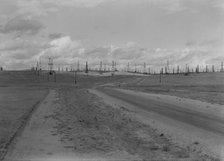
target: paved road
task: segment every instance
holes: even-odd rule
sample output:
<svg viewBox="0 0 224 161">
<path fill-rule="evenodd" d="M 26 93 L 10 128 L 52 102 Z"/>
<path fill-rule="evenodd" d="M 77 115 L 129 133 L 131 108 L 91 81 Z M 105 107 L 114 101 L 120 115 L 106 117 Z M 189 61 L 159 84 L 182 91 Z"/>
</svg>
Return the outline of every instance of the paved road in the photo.
<svg viewBox="0 0 224 161">
<path fill-rule="evenodd" d="M 142 97 L 140 95 L 131 93 L 131 94 L 117 90 L 112 89 L 108 88 L 100 88 L 98 90 L 108 95 L 126 102 L 145 110 L 154 112 L 172 119 L 189 124 L 194 126 L 219 135 L 224 136 L 224 118 L 219 117 L 215 117 L 211 115 L 200 112 L 186 108 L 181 108 L 177 104 L 173 104 L 169 102 L 166 102 L 158 100 Z"/>
</svg>

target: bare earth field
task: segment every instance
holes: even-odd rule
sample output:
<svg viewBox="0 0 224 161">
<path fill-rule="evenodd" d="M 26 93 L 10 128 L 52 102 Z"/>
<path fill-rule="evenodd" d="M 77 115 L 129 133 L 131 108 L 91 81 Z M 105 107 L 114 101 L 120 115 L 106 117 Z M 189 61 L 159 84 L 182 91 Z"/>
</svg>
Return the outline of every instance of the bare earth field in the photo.
<svg viewBox="0 0 224 161">
<path fill-rule="evenodd" d="M 43 99 L 46 95 L 48 91 L 49 90 L 33 88 L 15 87 L 0 87 L 0 153 L 1 159 L 3 155 L 4 157 L 5 152 L 7 149 L 12 140 L 17 135 L 17 131 L 21 129 L 23 125 L 29 117 L 29 116 Z"/>
<path fill-rule="evenodd" d="M 188 121 L 184 123 L 176 119 L 167 118 L 154 113 L 142 108 L 144 105 L 137 105 L 124 100 L 124 98 L 112 96 L 105 91 L 104 88 L 109 90 L 124 89 L 156 94 L 151 96 L 138 94 L 139 99 L 153 100 L 149 104 L 156 102 L 157 96 L 161 100 L 157 107 L 164 108 L 164 100 L 167 101 L 164 95 L 169 95 L 193 99 L 213 103 L 209 109 L 203 113 L 210 117 L 209 111 L 218 110 L 222 107 L 212 108 L 214 104 L 223 104 L 223 91 L 224 93 L 223 73 L 204 74 L 185 76 L 173 76 L 175 75 L 162 76 L 162 83 L 159 82 L 159 76 L 151 76 L 121 75 L 112 77 L 108 76 L 89 75 L 79 74 L 77 79 L 78 84 L 74 85 L 73 73 L 65 73 L 57 74 L 57 78 L 55 83 L 53 76 L 48 79 L 45 74 L 38 75 L 33 72 L 23 72 L 4 72 L 0 73 L 0 139 L 0 160 L 11 161 L 22 160 L 26 161 L 59 160 L 67 161 L 80 160 L 196 160 L 222 160 L 221 156 L 206 152 L 201 146 L 202 142 L 198 140 L 192 139 L 190 144 L 186 145 L 175 141 L 168 130 L 161 131 L 161 128 L 173 130 L 177 131 L 179 135 L 183 135 L 184 129 L 190 131 L 196 131 L 181 139 L 189 140 L 191 136 L 196 134 L 200 137 L 201 133 L 205 132 L 207 134 L 208 129 L 200 130 L 202 128 L 188 123 Z M 201 108 L 196 110 L 197 115 L 193 115 L 196 121 L 201 117 Z M 217 117 L 223 119 L 222 115 L 212 111 L 212 116 Z M 166 127 L 156 122 L 167 122 Z M 215 134 L 203 135 L 205 139 Z M 189 109 L 193 110 L 195 102 L 193 102 Z M 216 140 L 223 137 L 222 133 Z M 183 106 L 182 108 L 188 109 L 188 106 Z M 168 125 L 175 125 L 175 129 Z M 152 121 L 153 125 L 147 122 Z"/>
</svg>

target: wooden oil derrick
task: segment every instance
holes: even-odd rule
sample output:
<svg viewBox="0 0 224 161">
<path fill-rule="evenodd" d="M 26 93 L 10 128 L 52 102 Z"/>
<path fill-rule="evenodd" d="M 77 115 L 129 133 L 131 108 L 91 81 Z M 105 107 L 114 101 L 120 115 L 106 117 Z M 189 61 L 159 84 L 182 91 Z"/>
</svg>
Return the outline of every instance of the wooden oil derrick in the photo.
<svg viewBox="0 0 224 161">
<path fill-rule="evenodd" d="M 151 70 L 149 66 L 148 69 L 148 74 L 151 74 Z"/>
<path fill-rule="evenodd" d="M 185 69 L 185 73 L 188 73 L 188 65 L 186 63 Z"/>
<path fill-rule="evenodd" d="M 196 69 L 196 73 L 199 73 L 200 71 L 199 65 L 197 65 Z"/>
<path fill-rule="evenodd" d="M 88 66 L 88 62 L 86 60 L 86 64 L 85 73 L 88 73 L 88 69 L 89 71 Z"/>
<path fill-rule="evenodd" d="M 146 67 L 146 63 L 144 61 L 143 68 L 143 74 L 147 74 Z"/>
<path fill-rule="evenodd" d="M 99 71 L 102 72 L 102 61 L 100 61 L 100 66 Z"/>
<path fill-rule="evenodd" d="M 112 62 L 111 73 L 112 71 L 111 75 L 114 76 L 115 72 L 115 62 L 113 60 Z"/>
<path fill-rule="evenodd" d="M 221 62 L 221 67 L 220 72 L 224 72 L 224 69 L 223 62 Z"/>
<path fill-rule="evenodd" d="M 163 68 L 161 68 L 160 73 L 161 74 L 163 74 Z"/>
<path fill-rule="evenodd" d="M 49 71 L 47 76 L 48 82 L 50 78 L 48 77 L 51 75 L 55 76 L 54 77 L 54 81 L 56 82 L 56 74 L 54 70 L 53 69 L 53 60 L 54 59 L 50 58 L 49 59 L 48 65 Z"/>
<path fill-rule="evenodd" d="M 180 69 L 178 64 L 177 69 L 177 74 L 179 74 L 180 73 Z"/>
<path fill-rule="evenodd" d="M 167 60 L 167 64 L 165 73 L 168 74 L 170 72 L 169 69 L 169 60 Z"/>
<path fill-rule="evenodd" d="M 81 70 L 80 69 L 79 64 L 79 60 L 77 63 L 77 71 Z"/>
<path fill-rule="evenodd" d="M 107 67 L 105 62 L 104 67 L 104 71 L 108 70 L 106 69 Z"/>
<path fill-rule="evenodd" d="M 127 67 L 127 73 L 128 71 L 129 73 L 130 69 L 129 61 Z"/>
<path fill-rule="evenodd" d="M 208 73 L 209 72 L 208 67 L 208 65 L 206 65 L 206 71 L 204 72 Z"/>
<path fill-rule="evenodd" d="M 114 63 L 114 71 L 117 71 L 117 64 L 115 60 Z"/>
<path fill-rule="evenodd" d="M 168 71 L 167 66 L 163 69 L 165 69 L 165 74 L 168 74 Z"/>
<path fill-rule="evenodd" d="M 215 72 L 215 68 L 213 64 L 212 67 L 212 72 Z"/>
<path fill-rule="evenodd" d="M 54 59 L 50 58 L 49 59 L 48 65 L 49 71 L 52 71 L 53 69 L 53 60 Z"/>
</svg>

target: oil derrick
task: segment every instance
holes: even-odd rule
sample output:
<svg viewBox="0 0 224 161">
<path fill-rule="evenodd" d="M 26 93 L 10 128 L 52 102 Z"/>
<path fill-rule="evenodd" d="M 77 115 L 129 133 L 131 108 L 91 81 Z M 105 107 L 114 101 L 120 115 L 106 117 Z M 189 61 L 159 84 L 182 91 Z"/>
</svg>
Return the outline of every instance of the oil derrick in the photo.
<svg viewBox="0 0 224 161">
<path fill-rule="evenodd" d="M 213 64 L 212 67 L 212 72 L 215 72 L 215 69 Z"/>
<path fill-rule="evenodd" d="M 51 58 L 49 58 L 48 69 L 49 67 L 48 80 L 49 82 L 49 77 L 50 75 L 54 75 L 54 80 L 56 83 L 56 75 L 54 71 L 53 70 L 53 59 Z"/>
<path fill-rule="evenodd" d="M 117 71 L 117 65 L 115 60 L 114 63 L 114 71 Z"/>
<path fill-rule="evenodd" d="M 128 73 L 130 69 L 128 68 L 130 68 L 129 63 L 129 61 L 127 67 L 127 71 Z"/>
<path fill-rule="evenodd" d="M 79 68 L 79 60 L 77 63 L 77 71 L 81 70 Z"/>
<path fill-rule="evenodd" d="M 161 68 L 160 74 L 163 74 L 163 68 Z"/>
<path fill-rule="evenodd" d="M 168 74 L 167 67 L 165 67 L 165 74 Z"/>
<path fill-rule="evenodd" d="M 99 71 L 102 72 L 102 61 L 100 61 L 100 66 Z"/>
<path fill-rule="evenodd" d="M 112 76 L 114 76 L 115 68 L 115 63 L 116 62 L 112 61 L 112 66 L 111 70 L 112 72 Z"/>
<path fill-rule="evenodd" d="M 39 77 L 41 69 L 41 65 L 40 62 L 37 61 L 36 72 L 36 73 Z"/>
<path fill-rule="evenodd" d="M 206 73 L 208 73 L 209 72 L 208 67 L 208 65 L 206 65 Z"/>
<path fill-rule="evenodd" d="M 41 58 L 39 60 L 39 69 L 41 72 L 42 69 Z"/>
<path fill-rule="evenodd" d="M 220 72 L 224 72 L 224 69 L 223 62 L 221 62 L 221 67 Z"/>
<path fill-rule="evenodd" d="M 53 59 L 51 58 L 49 58 L 49 62 L 48 65 L 49 69 L 49 73 L 52 74 L 53 70 Z"/>
<path fill-rule="evenodd" d="M 88 62 L 86 60 L 86 64 L 85 73 L 88 73 Z"/>
<path fill-rule="evenodd" d="M 105 62 L 104 67 L 104 71 L 108 70 L 106 69 L 107 67 Z"/>
<path fill-rule="evenodd" d="M 148 74 L 151 74 L 151 70 L 149 66 L 148 69 Z"/>
<path fill-rule="evenodd" d="M 169 72 L 169 60 L 167 60 L 167 64 L 165 73 L 168 74 Z"/>
<path fill-rule="evenodd" d="M 36 71 L 40 70 L 39 69 L 39 62 L 37 61 L 36 67 Z"/>
<path fill-rule="evenodd" d="M 112 66 L 111 70 L 114 71 L 115 69 L 115 65 L 113 60 L 112 62 Z"/>
<path fill-rule="evenodd" d="M 178 64 L 177 69 L 177 74 L 179 74 L 180 73 L 180 69 Z"/>
<path fill-rule="evenodd" d="M 199 65 L 197 65 L 196 69 L 196 73 L 199 73 L 200 72 L 199 67 Z"/>
<path fill-rule="evenodd" d="M 144 61 L 143 70 L 143 74 L 147 74 L 146 69 L 146 63 Z"/>
</svg>

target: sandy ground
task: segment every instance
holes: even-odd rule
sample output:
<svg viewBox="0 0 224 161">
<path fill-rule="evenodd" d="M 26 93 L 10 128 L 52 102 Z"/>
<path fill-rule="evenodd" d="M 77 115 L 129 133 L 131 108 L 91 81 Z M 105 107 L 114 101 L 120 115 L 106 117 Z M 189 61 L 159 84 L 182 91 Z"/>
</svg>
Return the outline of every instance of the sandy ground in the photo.
<svg viewBox="0 0 224 161">
<path fill-rule="evenodd" d="M 22 136 L 17 136 L 17 139 L 15 140 L 15 144 L 11 151 L 8 151 L 8 152 L 5 158 L 6 161 L 10 161 L 17 160 L 21 161 L 36 160 L 34 161 L 51 160 L 57 158 L 59 154 L 64 152 L 64 149 L 59 140 L 57 137 L 52 135 L 53 129 L 55 123 L 51 116 L 52 114 L 52 109 L 54 106 L 52 105 L 55 98 L 54 97 L 55 93 L 52 89 L 49 94 L 38 108 L 31 118 L 30 122 L 27 125 L 21 135 Z M 65 152 L 64 155 L 66 154 Z"/>
<path fill-rule="evenodd" d="M 166 107 L 167 105 L 172 106 L 178 106 L 184 112 L 185 110 L 189 110 L 196 113 L 201 113 L 206 116 L 207 119 L 205 120 L 204 124 L 209 124 L 209 117 L 218 119 L 223 121 L 223 106 L 216 104 L 216 105 L 195 100 L 187 99 L 174 96 L 170 96 L 157 94 L 146 94 L 146 93 L 127 90 L 116 89 L 118 93 L 115 92 L 116 98 L 104 94 L 104 93 L 94 90 L 90 91 L 100 96 L 108 103 L 118 107 L 123 107 L 127 109 L 132 112 L 134 117 L 143 122 L 156 129 L 161 133 L 163 133 L 173 141 L 180 145 L 187 148 L 191 151 L 195 151 L 203 155 L 209 154 L 224 160 L 224 151 L 223 133 L 221 133 L 204 128 L 204 129 L 200 128 L 200 125 L 196 127 L 194 123 L 192 124 L 183 118 L 183 120 L 179 121 L 175 118 L 170 117 L 162 112 L 154 111 L 149 111 L 127 101 L 122 101 L 122 98 L 119 92 L 121 92 L 128 95 L 130 99 L 134 99 L 129 95 L 135 96 L 135 100 L 140 97 L 146 100 L 155 101 Z M 211 128 L 214 126 L 214 129 L 218 129 L 220 127 L 211 124 Z M 200 124 L 200 118 L 196 119 Z M 109 95 L 114 92 L 110 91 Z M 168 109 L 164 108 L 165 112 Z M 193 120 L 193 115 L 191 115 L 191 116 Z M 150 107 L 150 104 L 147 105 Z"/>
<path fill-rule="evenodd" d="M 18 80 L 6 78 L 0 83 L 0 86 L 11 86 L 18 85 L 26 87 L 37 87 L 52 88 L 49 94 L 36 110 L 22 132 L 15 137 L 5 158 L 5 161 L 15 161 L 20 160 L 24 161 L 61 160 L 65 161 L 82 160 L 157 160 L 202 160 L 214 160 L 222 154 L 222 144 L 223 136 L 218 135 L 199 128 L 186 123 L 175 120 L 151 111 L 146 110 L 130 103 L 111 97 L 95 90 L 88 90 L 86 89 L 101 85 L 114 87 L 133 84 L 139 86 L 149 82 L 148 77 L 134 77 L 130 76 L 104 77 L 81 75 L 78 76 L 78 85 L 74 86 L 72 73 L 69 75 L 62 74 L 57 76 L 57 82 L 47 81 L 41 77 L 34 76 L 32 73 L 28 73 L 26 77 L 23 73 L 19 73 Z M 178 106 L 182 109 L 195 111 L 197 113 L 208 114 L 207 117 L 218 117 L 218 121 L 222 116 L 221 106 L 194 101 L 177 97 L 159 95 L 155 94 L 147 95 L 141 92 L 126 91 L 126 94 L 131 94 L 133 99 L 135 96 L 140 97 L 144 100 L 149 98 L 157 105 L 167 103 L 171 105 Z M 5 73 L 11 77 L 18 78 L 12 73 Z M 181 76 L 180 80 L 185 80 Z M 157 85 L 157 77 L 155 77 Z M 197 104 L 197 109 L 194 108 Z"/>
<path fill-rule="evenodd" d="M 9 146 L 12 141 L 23 128 L 25 126 L 26 122 L 39 104 L 45 97 L 47 95 L 48 91 L 47 89 L 37 88 L 15 87 L 0 87 L 0 160 L 3 158 Z"/>
<path fill-rule="evenodd" d="M 79 89 L 68 87 L 55 90 L 51 90 L 49 94 L 42 103 L 33 115 L 21 135 L 17 137 L 10 151 L 8 151 L 5 161 L 49 161 L 61 160 L 65 161 L 86 160 L 151 160 L 204 160 L 202 159 L 213 160 L 210 157 L 201 155 L 186 148 L 183 148 L 174 143 L 162 133 L 144 123 L 135 119 L 129 111 L 129 110 L 123 107 L 114 107 L 104 103 L 104 101 L 96 95 L 90 93 L 85 89 Z"/>
</svg>

